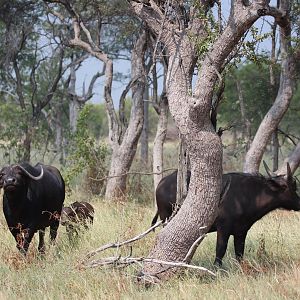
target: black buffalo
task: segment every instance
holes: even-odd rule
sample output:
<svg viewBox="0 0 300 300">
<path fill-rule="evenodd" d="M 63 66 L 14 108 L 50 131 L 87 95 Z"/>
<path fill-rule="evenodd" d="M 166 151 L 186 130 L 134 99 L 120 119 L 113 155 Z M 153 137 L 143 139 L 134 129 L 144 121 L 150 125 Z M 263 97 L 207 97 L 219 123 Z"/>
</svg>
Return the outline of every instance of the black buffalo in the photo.
<svg viewBox="0 0 300 300">
<path fill-rule="evenodd" d="M 33 167 L 27 163 L 22 163 L 4 167 L 0 172 L 0 187 L 4 188 L 3 201 L 3 210 L 9 229 L 16 241 L 18 249 L 26 256 L 29 245 L 35 233 L 39 230 L 39 243 L 38 247 L 39 251 L 43 253 L 45 249 L 44 242 L 45 228 L 50 226 L 50 238 L 53 243 L 57 235 L 57 230 L 59 226 L 59 219 L 65 196 L 65 186 L 64 181 L 60 173 L 55 167 L 41 164 L 40 163 Z"/>
<path fill-rule="evenodd" d="M 66 226 L 66 230 L 71 240 L 74 235 L 78 236 L 78 231 L 81 227 L 85 227 L 83 228 L 88 229 L 89 225 L 93 224 L 94 214 L 94 209 L 92 205 L 87 202 L 81 201 L 83 202 L 79 202 L 77 201 L 66 207 L 63 207 L 61 214 L 61 225 Z"/>
<path fill-rule="evenodd" d="M 229 173 L 223 175 L 223 190 L 225 184 L 230 183 L 225 193 L 221 200 L 218 210 L 217 218 L 211 227 L 208 232 L 212 232 L 217 231 L 217 239 L 215 265 L 222 265 L 222 259 L 226 252 L 228 240 L 231 234 L 234 236 L 234 244 L 235 254 L 238 261 L 242 259 L 244 252 L 245 240 L 248 231 L 255 222 L 271 211 L 280 208 L 298 211 L 300 210 L 300 199 L 296 192 L 296 183 L 292 176 L 289 165 L 287 165 L 287 173 L 286 177 L 282 176 L 271 177 L 267 178 L 259 174 L 255 175 L 240 173 Z M 157 220 L 158 216 L 165 221 L 170 217 L 175 206 L 176 198 L 176 190 L 177 170 L 174 173 L 162 179 L 158 186 L 156 191 L 157 213 L 153 219 L 152 226 Z M 188 183 L 189 181 L 190 173 L 188 173 Z"/>
</svg>

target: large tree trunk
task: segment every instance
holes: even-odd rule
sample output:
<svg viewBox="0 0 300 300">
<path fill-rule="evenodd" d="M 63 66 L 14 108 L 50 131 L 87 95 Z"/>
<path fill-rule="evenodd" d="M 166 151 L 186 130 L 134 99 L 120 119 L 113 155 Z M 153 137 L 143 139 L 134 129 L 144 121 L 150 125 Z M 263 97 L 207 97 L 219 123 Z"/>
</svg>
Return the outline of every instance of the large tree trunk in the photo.
<svg viewBox="0 0 300 300">
<path fill-rule="evenodd" d="M 107 184 L 106 189 L 105 195 L 107 199 L 119 198 L 120 199 L 126 197 L 126 183 L 127 173 L 131 165 L 136 152 L 137 142 L 136 143 L 132 143 L 126 145 L 124 144 L 113 151 L 112 158 L 111 156 L 111 161 L 109 173 L 109 184 Z"/>
<path fill-rule="evenodd" d="M 245 157 L 244 172 L 251 173 L 259 172 L 259 166 L 267 145 L 272 135 L 278 126 L 289 106 L 293 94 L 294 80 L 294 61 L 290 50 L 291 42 L 290 38 L 291 36 L 291 32 L 290 23 L 288 22 L 285 27 L 280 27 L 280 36 L 281 56 L 282 60 L 281 65 L 281 69 L 280 84 L 276 99 L 274 103 L 264 118 L 259 127 L 253 140 L 250 148 Z"/>
<path fill-rule="evenodd" d="M 191 86 L 193 70 L 196 64 L 196 46 L 190 36 L 196 36 L 198 41 L 205 37 L 205 21 L 198 19 L 198 9 L 192 7 L 190 11 L 190 23 L 188 33 L 183 29 L 186 25 L 179 16 L 175 23 L 167 18 L 154 1 L 150 0 L 146 4 L 139 1 L 130 1 L 135 13 L 144 20 L 168 50 L 169 57 L 168 71 L 166 83 L 166 88 L 170 111 L 181 133 L 185 138 L 190 159 L 191 171 L 191 179 L 187 196 L 180 210 L 160 232 L 150 253 L 150 257 L 168 261 L 190 261 L 192 254 L 187 259 L 186 256 L 194 242 L 201 236 L 206 233 L 215 219 L 221 189 L 222 173 L 222 145 L 219 137 L 216 133 L 210 119 L 210 112 L 215 85 L 226 60 L 242 36 L 262 14 L 271 13 L 267 3 L 263 1 L 252 1 L 250 6 L 242 1 L 232 1 L 232 6 L 228 24 L 220 36 L 214 43 L 202 62 L 194 90 L 191 96 Z M 157 279 L 169 277 L 174 270 L 152 263 L 146 263 L 143 272 L 144 276 L 151 275 Z M 210 2 L 202 1 L 205 11 Z M 180 23 L 176 29 L 175 24 Z M 176 2 L 171 3 L 176 6 Z"/>
</svg>

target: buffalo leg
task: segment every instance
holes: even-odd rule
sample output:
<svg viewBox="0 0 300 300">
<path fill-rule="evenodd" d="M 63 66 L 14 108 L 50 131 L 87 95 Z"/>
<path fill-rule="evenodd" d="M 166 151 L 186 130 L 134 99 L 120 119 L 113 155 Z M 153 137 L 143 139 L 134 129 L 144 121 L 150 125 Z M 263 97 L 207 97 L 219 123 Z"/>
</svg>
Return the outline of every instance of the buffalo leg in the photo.
<svg viewBox="0 0 300 300">
<path fill-rule="evenodd" d="M 246 237 L 247 233 L 246 231 L 245 233 L 237 234 L 234 235 L 234 244 L 236 259 L 240 262 L 242 259 L 244 254 L 245 242 Z"/>
<path fill-rule="evenodd" d="M 55 240 L 57 235 L 57 231 L 59 226 L 59 221 L 57 221 L 53 222 L 50 226 L 50 239 L 52 244 L 53 244 Z"/>
<path fill-rule="evenodd" d="M 27 229 L 20 233 L 20 232 L 15 235 L 14 236 L 17 243 L 17 247 L 20 252 L 25 256 L 26 256 L 29 246 L 30 243 L 34 235 L 35 231 L 35 230 L 29 228 Z"/>
<path fill-rule="evenodd" d="M 41 254 L 44 254 L 45 252 L 45 246 L 44 239 L 45 233 L 45 229 L 41 229 L 43 230 L 39 230 L 39 242 L 38 249 Z"/>
<path fill-rule="evenodd" d="M 218 266 L 222 266 L 222 260 L 226 252 L 227 248 L 228 241 L 230 234 L 227 232 L 223 232 L 225 231 L 218 230 L 217 233 L 217 238 L 216 253 L 216 257 L 214 263 L 214 264 Z"/>
</svg>

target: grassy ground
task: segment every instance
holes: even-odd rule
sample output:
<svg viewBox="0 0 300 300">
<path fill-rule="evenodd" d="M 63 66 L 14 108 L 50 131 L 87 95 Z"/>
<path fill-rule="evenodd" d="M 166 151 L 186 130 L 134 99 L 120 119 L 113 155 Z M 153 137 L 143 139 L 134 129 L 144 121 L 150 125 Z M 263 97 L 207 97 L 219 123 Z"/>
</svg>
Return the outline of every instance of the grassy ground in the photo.
<svg viewBox="0 0 300 300">
<path fill-rule="evenodd" d="M 215 241 L 216 237 L 214 233 L 208 235 L 198 249 L 193 260 L 194 264 L 201 265 L 216 271 L 218 276 L 214 279 L 208 276 L 202 276 L 195 272 L 187 271 L 160 286 L 155 286 L 147 289 L 136 284 L 135 275 L 139 269 L 137 265 L 120 270 L 104 269 L 84 269 L 78 268 L 78 263 L 88 252 L 97 248 L 103 244 L 129 238 L 143 231 L 148 228 L 154 213 L 150 206 L 132 201 L 128 204 L 120 203 L 113 204 L 97 199 L 91 199 L 96 211 L 94 224 L 90 231 L 81 236 L 77 243 L 70 244 L 63 227 L 60 228 L 56 245 L 48 249 L 45 258 L 40 258 L 35 251 L 37 247 L 37 235 L 31 245 L 28 257 L 25 261 L 18 253 L 12 236 L 8 231 L 3 215 L 0 216 L 0 233 L 1 237 L 0 254 L 0 299 L 300 299 L 300 242 L 299 238 L 300 218 L 300 213 L 277 211 L 270 214 L 255 224 L 249 233 L 246 243 L 246 260 L 242 265 L 238 265 L 232 257 L 233 251 L 231 239 L 224 263 L 224 270 L 216 270 L 212 265 L 214 258 Z M 133 256 L 147 255 L 156 235 L 151 233 L 148 237 L 134 244 L 133 251 Z M 102 253 L 102 256 L 117 254 L 115 249 Z M 67 203 L 84 196 L 77 195 L 67 199 Z M 129 247 L 120 252 L 125 255 L 130 252 Z"/>
</svg>

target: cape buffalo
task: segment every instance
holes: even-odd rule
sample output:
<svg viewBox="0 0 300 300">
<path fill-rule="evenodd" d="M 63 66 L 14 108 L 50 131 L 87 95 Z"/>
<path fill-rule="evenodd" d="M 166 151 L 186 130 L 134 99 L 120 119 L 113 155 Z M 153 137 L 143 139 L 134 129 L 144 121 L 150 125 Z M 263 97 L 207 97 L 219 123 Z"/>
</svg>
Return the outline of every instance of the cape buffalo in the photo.
<svg viewBox="0 0 300 300">
<path fill-rule="evenodd" d="M 94 214 L 94 209 L 92 205 L 87 202 L 81 201 L 83 202 L 78 202 L 76 201 L 69 206 L 67 207 L 63 207 L 61 214 L 61 225 L 66 226 L 66 230 L 69 236 L 70 240 L 74 234 L 78 236 L 78 230 L 82 226 L 86 229 L 88 229 L 88 225 L 93 224 Z"/>
<path fill-rule="evenodd" d="M 45 249 L 44 242 L 45 228 L 50 226 L 50 240 L 54 242 L 59 224 L 59 219 L 65 196 L 65 186 L 64 181 L 60 173 L 55 167 L 41 164 L 39 163 L 34 167 L 27 163 L 22 163 L 4 167 L 0 172 L 0 187 L 4 189 L 3 200 L 3 211 L 10 231 L 16 240 L 17 246 L 21 253 L 26 254 L 30 243 L 35 233 L 39 230 L 39 241 L 38 250 L 43 253 Z"/>
<path fill-rule="evenodd" d="M 238 261 L 242 259 L 244 252 L 245 240 L 248 231 L 255 222 L 271 211 L 280 208 L 298 211 L 300 210 L 300 198 L 296 192 L 296 183 L 292 176 L 289 165 L 287 163 L 287 175 L 283 176 L 265 177 L 259 174 L 229 173 L 223 175 L 223 189 L 225 184 L 229 182 L 229 185 L 219 205 L 217 217 L 215 221 L 208 232 L 212 232 L 217 231 L 216 257 L 214 263 L 218 265 L 222 265 L 222 258 L 224 257 L 230 235 L 234 235 L 234 244 L 235 254 Z M 175 206 L 176 200 L 176 190 L 177 170 L 175 172 L 161 180 L 156 190 L 157 212 L 152 222 L 153 226 L 157 220 L 158 216 L 165 222 L 171 215 Z M 189 183 L 190 172 L 188 172 L 188 181 Z"/>
</svg>

